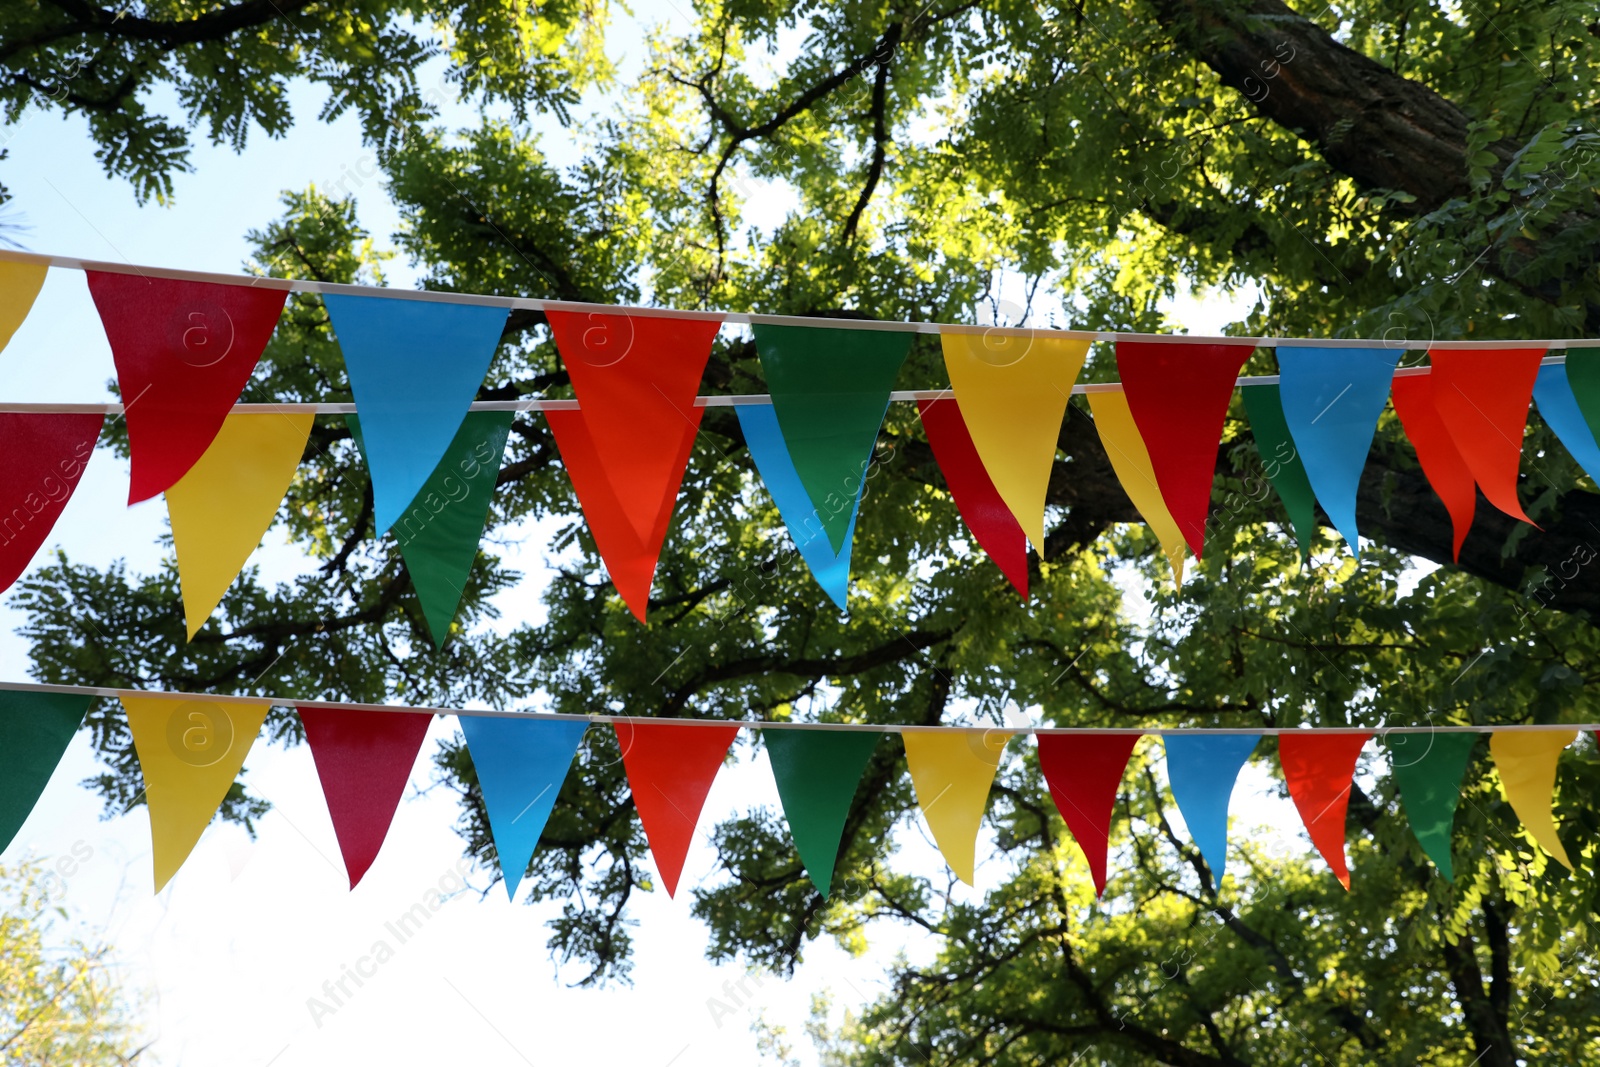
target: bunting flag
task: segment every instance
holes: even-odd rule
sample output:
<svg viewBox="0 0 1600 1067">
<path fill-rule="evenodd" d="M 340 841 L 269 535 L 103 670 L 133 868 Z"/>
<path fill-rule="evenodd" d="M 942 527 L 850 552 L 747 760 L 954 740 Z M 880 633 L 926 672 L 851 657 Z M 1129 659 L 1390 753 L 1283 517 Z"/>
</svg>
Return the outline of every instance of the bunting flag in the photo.
<svg viewBox="0 0 1600 1067">
<path fill-rule="evenodd" d="M 1313 843 L 1345 888 L 1350 888 L 1350 875 L 1345 853 L 1346 819 L 1350 791 L 1357 758 L 1372 734 L 1364 732 L 1340 733 L 1308 733 L 1285 733 L 1279 736 L 1279 756 L 1287 787 Z"/>
<path fill-rule="evenodd" d="M 770 729 L 762 733 L 784 814 L 802 863 L 815 888 L 827 899 L 847 817 L 860 779 L 882 735 L 868 731 Z"/>
<path fill-rule="evenodd" d="M 1447 880 L 1453 879 L 1452 848 L 1453 824 L 1465 770 L 1478 739 L 1474 733 L 1397 734 L 1387 739 L 1391 767 L 1410 826 L 1420 846 Z"/>
<path fill-rule="evenodd" d="M 1185 560 L 1185 540 L 1161 493 L 1149 454 L 1135 424 L 1126 394 L 1120 388 L 1113 391 L 1100 391 L 1087 394 L 1091 412 L 1101 443 L 1124 491 L 1150 529 L 1155 533 L 1172 570 L 1175 584 L 1181 585 Z"/>
<path fill-rule="evenodd" d="M 614 725 L 633 799 L 654 860 L 669 897 L 673 896 L 708 792 L 740 728 L 736 725 L 679 727 L 671 723 L 618 722 Z"/>
<path fill-rule="evenodd" d="M 1562 865 L 1571 870 L 1573 865 L 1558 835 L 1552 808 L 1558 762 L 1561 754 L 1577 737 L 1577 731 L 1496 731 L 1490 735 L 1490 749 L 1505 795 L 1529 836 Z"/>
<path fill-rule="evenodd" d="M 0 853 L 9 847 L 31 812 L 84 719 L 91 698 L 86 695 L 0 691 Z"/>
<path fill-rule="evenodd" d="M 931 449 L 959 513 L 977 542 L 995 563 L 1024 601 L 1028 599 L 1027 537 L 991 480 L 968 432 L 958 402 L 954 399 L 920 399 L 918 403 L 920 418 Z"/>
<path fill-rule="evenodd" d="M 202 283 L 133 274 L 87 271 L 87 282 L 112 349 L 128 433 L 131 464 L 129 504 L 152 498 L 176 484 L 204 454 L 245 387 L 275 327 L 287 297 L 286 288 Z"/>
<path fill-rule="evenodd" d="M 20 261 L 0 261 L 0 352 L 4 349 L 27 316 L 45 280 L 48 268 L 46 264 Z"/>
<path fill-rule="evenodd" d="M 757 323 L 751 328 L 782 434 L 799 479 L 819 517 L 833 551 L 841 553 L 853 514 L 850 503 L 858 498 L 887 409 L 889 396 L 913 338 L 909 333 L 883 330 L 785 326 Z"/>
<path fill-rule="evenodd" d="M 20 577 L 50 533 L 75 490 L 91 456 L 103 424 L 104 415 L 91 414 L 0 412 L 0 489 L 0 591 L 7 589 Z"/>
<path fill-rule="evenodd" d="M 1387 400 L 1400 352 L 1397 348 L 1324 348 L 1281 345 L 1276 349 L 1280 370 L 1279 389 L 1283 415 L 1311 486 L 1329 519 L 1357 555 L 1360 547 L 1356 516 L 1356 493 L 1380 416 Z"/>
<path fill-rule="evenodd" d="M 1316 498 L 1303 462 L 1291 436 L 1282 406 L 1280 389 L 1276 383 L 1241 387 L 1246 412 L 1264 470 L 1269 481 L 1285 508 L 1301 552 L 1302 561 L 1308 561 L 1317 535 Z"/>
<path fill-rule="evenodd" d="M 1229 803 L 1238 775 L 1258 744 L 1260 734 L 1218 734 L 1213 736 L 1190 734 L 1164 736 L 1169 786 L 1191 837 L 1211 870 L 1214 889 L 1219 889 L 1224 876 L 1227 853 Z"/>
<path fill-rule="evenodd" d="M 1573 394 L 1575 403 L 1592 434 L 1600 440 L 1600 349 L 1582 348 L 1573 348 L 1565 351 L 1564 376 Z"/>
<path fill-rule="evenodd" d="M 513 899 L 522 878 L 526 872 L 588 724 L 587 720 L 560 721 L 511 717 L 463 716 L 459 718 L 483 800 L 496 855 L 509 898 Z"/>
<path fill-rule="evenodd" d="M 947 327 L 940 331 L 946 369 L 967 430 L 993 485 L 1039 553 L 1044 551 L 1044 514 L 1046 495 L 1068 402 L 1087 355 L 1089 341 L 1037 333 L 1003 334 L 996 330 L 971 331 Z"/>
<path fill-rule="evenodd" d="M 976 841 L 992 783 L 1010 734 L 982 729 L 906 731 L 902 735 L 909 771 L 920 810 L 945 861 L 961 881 L 974 886 Z"/>
<path fill-rule="evenodd" d="M 304 451 L 315 416 L 309 413 L 246 413 L 228 415 L 206 453 L 165 493 L 176 553 L 188 637 L 191 641 L 210 616 L 271 525 Z"/>
<path fill-rule="evenodd" d="M 1517 490 L 1524 431 L 1532 394 L 1545 349 L 1462 350 L 1437 349 L 1430 351 L 1434 405 L 1461 456 L 1486 498 L 1505 514 L 1535 526 L 1522 510 Z"/>
<path fill-rule="evenodd" d="M 1116 358 L 1128 403 L 1145 445 L 1166 505 L 1197 560 L 1202 555 L 1206 522 L 1224 420 L 1239 373 L 1255 348 L 1248 344 L 1200 344 L 1117 341 Z"/>
<path fill-rule="evenodd" d="M 468 412 L 448 449 L 411 504 L 390 529 L 396 540 L 422 609 L 424 620 L 437 649 L 447 640 L 469 576 L 492 502 L 514 413 L 496 411 Z M 359 448 L 366 454 L 359 417 L 351 414 L 346 420 Z"/>
<path fill-rule="evenodd" d="M 1554 364 L 1541 367 L 1534 387 L 1533 396 L 1541 416 L 1570 454 L 1592 481 L 1600 485 L 1600 447 L 1578 404 L 1570 379 L 1572 353 L 1568 353 L 1568 364 Z"/>
<path fill-rule="evenodd" d="M 1103 894 L 1107 879 L 1107 855 L 1110 827 L 1118 790 L 1132 752 L 1142 734 L 1038 734 L 1038 761 L 1054 802 L 1088 862 L 1098 896 Z"/>
<path fill-rule="evenodd" d="M 231 788 L 269 711 L 268 703 L 224 703 L 160 697 L 121 697 L 144 780 L 144 797 L 151 822 L 155 892 L 160 892 L 186 859 Z"/>
<path fill-rule="evenodd" d="M 360 882 L 380 851 L 430 725 L 431 716 L 424 714 L 391 714 L 356 709 L 321 707 L 297 707 L 318 773 L 352 890 Z"/>
<path fill-rule="evenodd" d="M 1473 474 L 1462 457 L 1448 428 L 1436 409 L 1434 398 L 1436 387 L 1434 374 L 1400 376 L 1394 380 L 1392 394 L 1394 406 L 1405 433 L 1413 445 L 1423 472 L 1451 518 L 1453 535 L 1453 558 L 1457 561 L 1475 515 L 1477 488 Z"/>
<path fill-rule="evenodd" d="M 781 431 L 774 406 L 769 404 L 738 405 L 734 408 L 751 457 L 788 530 L 795 545 L 819 585 L 841 610 L 846 610 L 851 555 L 856 519 L 865 483 L 864 478 L 857 486 L 842 546 L 836 552 L 828 541 L 819 513 L 810 500 L 795 468 Z"/>
<path fill-rule="evenodd" d="M 387 532 L 414 499 L 449 448 L 486 375 L 504 329 L 508 311 L 505 307 L 392 297 L 323 294 L 344 360 L 353 397 L 364 422 L 367 458 L 372 480 L 377 535 Z"/>
<path fill-rule="evenodd" d="M 550 311 L 546 313 L 597 453 L 617 501 L 641 542 L 656 528 L 662 506 L 672 507 L 685 469 L 674 461 L 677 452 L 670 446 L 687 431 L 698 432 L 703 410 L 694 403 L 722 316 L 692 319 L 619 313 Z"/>
</svg>

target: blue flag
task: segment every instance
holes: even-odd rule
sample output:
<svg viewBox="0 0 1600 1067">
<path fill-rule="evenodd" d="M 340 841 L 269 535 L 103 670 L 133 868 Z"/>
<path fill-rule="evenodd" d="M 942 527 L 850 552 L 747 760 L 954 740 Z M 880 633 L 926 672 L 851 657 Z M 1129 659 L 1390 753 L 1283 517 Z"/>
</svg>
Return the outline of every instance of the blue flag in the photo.
<svg viewBox="0 0 1600 1067">
<path fill-rule="evenodd" d="M 325 294 L 324 300 L 338 340 L 362 426 L 366 456 L 371 472 L 377 533 L 381 536 L 404 513 L 447 451 L 483 381 L 509 315 L 507 308 L 400 298 Z"/>
<path fill-rule="evenodd" d="M 1553 364 L 1540 367 L 1533 393 L 1539 413 L 1568 451 L 1593 481 L 1600 483 L 1600 448 L 1582 413 L 1567 377 L 1565 364 Z"/>
<path fill-rule="evenodd" d="M 483 795 L 493 840 L 509 897 L 513 897 L 531 859 L 588 724 L 587 720 L 560 721 L 545 719 L 461 715 L 459 719 Z"/>
<path fill-rule="evenodd" d="M 821 587 L 842 611 L 846 608 L 850 558 L 859 506 L 866 479 L 864 474 L 859 480 L 843 542 L 838 552 L 834 552 L 825 530 L 824 516 L 819 514 L 801 481 L 780 428 L 774 406 L 769 403 L 734 407 L 748 448 L 765 485 L 803 558 Z"/>
<path fill-rule="evenodd" d="M 1214 888 L 1220 887 L 1226 862 L 1229 801 L 1238 775 L 1259 741 L 1259 735 L 1217 734 L 1164 735 L 1169 785 L 1192 838 L 1212 871 Z"/>
</svg>

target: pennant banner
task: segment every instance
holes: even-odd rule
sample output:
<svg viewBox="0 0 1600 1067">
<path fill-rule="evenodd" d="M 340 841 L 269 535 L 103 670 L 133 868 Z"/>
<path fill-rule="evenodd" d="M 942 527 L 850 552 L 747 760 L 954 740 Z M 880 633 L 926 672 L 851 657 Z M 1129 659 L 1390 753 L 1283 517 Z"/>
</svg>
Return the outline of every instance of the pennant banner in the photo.
<svg viewBox="0 0 1600 1067">
<path fill-rule="evenodd" d="M 1532 394 L 1545 349 L 1471 350 L 1431 350 L 1434 405 L 1461 456 L 1486 498 L 1506 515 L 1533 524 L 1522 509 L 1517 492 L 1523 437 Z"/>
<path fill-rule="evenodd" d="M 1434 400 L 1436 385 L 1434 374 L 1412 375 L 1395 378 L 1393 385 L 1393 402 L 1404 431 L 1412 443 L 1425 476 L 1445 507 L 1451 519 L 1453 536 L 1453 558 L 1457 560 L 1475 515 L 1477 488 L 1473 474 L 1462 457 L 1448 428 L 1437 410 Z"/>
<path fill-rule="evenodd" d="M 1533 393 L 1540 415 L 1591 480 L 1600 483 L 1600 448 L 1593 432 L 1580 409 L 1569 379 L 1572 356 L 1569 352 L 1568 363 L 1540 367 Z"/>
<path fill-rule="evenodd" d="M 960 880 L 974 886 L 976 840 L 998 765 L 1010 734 L 978 728 L 929 731 L 908 731 L 901 735 L 918 805 L 944 859 Z"/>
<path fill-rule="evenodd" d="M 1490 738 L 1490 750 L 1507 799 L 1530 837 L 1561 864 L 1571 870 L 1573 865 L 1558 835 L 1552 808 L 1558 760 L 1561 754 L 1577 737 L 1577 731 L 1495 731 Z"/>
<path fill-rule="evenodd" d="M 7 589 L 21 576 L 54 527 L 75 490 L 91 456 L 105 417 L 97 414 L 0 412 L 0 545 L 0 591 Z"/>
<path fill-rule="evenodd" d="M 762 733 L 784 814 L 801 861 L 814 886 L 827 899 L 844 828 L 859 781 L 882 735 L 875 732 L 860 731 L 771 729 Z"/>
<path fill-rule="evenodd" d="M 1124 491 L 1159 541 L 1173 573 L 1175 584 L 1181 585 L 1185 560 L 1184 553 L 1185 540 L 1161 493 L 1149 454 L 1135 424 L 1126 394 L 1119 389 L 1088 394 L 1091 413 L 1102 445 Z"/>
<path fill-rule="evenodd" d="M 1227 853 L 1229 803 L 1239 774 L 1259 742 L 1259 735 L 1220 734 L 1212 736 L 1191 734 L 1164 736 L 1169 786 L 1192 839 L 1212 872 L 1213 888 L 1220 888 L 1224 876 Z"/>
<path fill-rule="evenodd" d="M 614 725 L 631 791 L 652 855 L 670 898 L 674 895 L 699 816 L 713 781 L 739 731 L 739 726 L 706 726 L 676 727 L 670 723 L 619 722 Z"/>
<path fill-rule="evenodd" d="M 1240 387 L 1252 433 L 1256 441 L 1260 458 L 1269 481 L 1285 508 L 1300 549 L 1302 561 L 1307 561 L 1317 536 L 1316 498 L 1303 462 L 1291 436 L 1282 406 L 1280 388 L 1275 384 Z"/>
<path fill-rule="evenodd" d="M 0 352 L 4 349 L 27 316 L 45 280 L 48 268 L 45 264 L 19 261 L 0 261 Z"/>
<path fill-rule="evenodd" d="M 1600 349 L 1574 348 L 1565 352 L 1564 375 L 1574 396 L 1574 400 L 1592 434 L 1600 440 Z"/>
<path fill-rule="evenodd" d="M 1098 896 L 1103 893 L 1107 879 L 1107 855 L 1110 826 L 1117 793 L 1129 759 L 1141 736 L 1137 734 L 1039 734 L 1038 739 L 1039 763 L 1054 802 L 1088 862 Z"/>
<path fill-rule="evenodd" d="M 1452 829 L 1466 766 L 1478 739 L 1473 733 L 1395 734 L 1387 740 L 1391 767 L 1412 831 L 1422 848 L 1447 880 L 1453 878 L 1452 849 Z"/>
<path fill-rule="evenodd" d="M 1279 756 L 1287 787 L 1313 843 L 1345 888 L 1350 888 L 1350 875 L 1345 853 L 1346 819 L 1351 785 L 1357 759 L 1372 734 L 1358 733 L 1286 733 L 1279 736 Z"/>
<path fill-rule="evenodd" d="M 91 697 L 84 695 L 0 691 L 0 853 L 9 847 L 34 807 L 75 734 L 83 722 Z"/>
<path fill-rule="evenodd" d="M 968 432 L 958 402 L 954 399 L 922 399 L 918 401 L 920 418 L 931 449 L 944 477 L 958 511 L 980 547 L 984 549 L 1024 600 L 1028 599 L 1027 538 L 1022 528 L 991 480 Z"/>
</svg>

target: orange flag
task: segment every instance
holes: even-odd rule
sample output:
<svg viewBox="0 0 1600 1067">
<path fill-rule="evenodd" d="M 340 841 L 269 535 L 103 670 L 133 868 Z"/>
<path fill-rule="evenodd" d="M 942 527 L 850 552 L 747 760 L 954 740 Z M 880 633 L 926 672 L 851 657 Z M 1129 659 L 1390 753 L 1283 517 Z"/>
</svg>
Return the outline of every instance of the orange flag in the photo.
<svg viewBox="0 0 1600 1067">
<path fill-rule="evenodd" d="M 1288 789 L 1313 843 L 1346 889 L 1350 887 L 1350 875 L 1345 853 L 1346 819 L 1351 784 L 1357 758 L 1372 734 L 1365 732 L 1335 733 L 1306 733 L 1279 734 L 1279 754 Z"/>
<path fill-rule="evenodd" d="M 738 726 L 703 726 L 699 724 L 618 722 L 614 725 L 633 799 L 658 870 L 669 896 L 674 895 L 705 799 L 728 750 L 738 734 Z"/>
<path fill-rule="evenodd" d="M 1523 511 L 1518 496 L 1517 487 L 1524 431 L 1533 391 L 1545 349 L 1460 350 L 1438 349 L 1429 352 L 1434 381 L 1433 402 L 1464 462 L 1490 502 L 1506 514 L 1535 526 Z"/>
<path fill-rule="evenodd" d="M 1393 379 L 1391 395 L 1394 407 L 1404 430 L 1414 447 L 1420 465 L 1430 484 L 1445 506 L 1451 518 L 1453 531 L 1453 558 L 1459 562 L 1460 551 L 1474 518 L 1477 490 L 1473 474 L 1459 452 L 1448 428 L 1434 404 L 1435 376 L 1430 373 L 1423 375 L 1398 375 Z"/>
</svg>

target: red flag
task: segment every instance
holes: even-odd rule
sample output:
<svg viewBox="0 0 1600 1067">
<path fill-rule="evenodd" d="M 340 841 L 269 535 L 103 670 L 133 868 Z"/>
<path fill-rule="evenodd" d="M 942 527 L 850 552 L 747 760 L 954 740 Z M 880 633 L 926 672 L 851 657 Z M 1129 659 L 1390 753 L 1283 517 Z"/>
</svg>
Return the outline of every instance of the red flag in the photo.
<svg viewBox="0 0 1600 1067">
<path fill-rule="evenodd" d="M 1434 405 L 1457 449 L 1487 499 L 1506 514 L 1535 526 L 1521 508 L 1517 488 L 1523 439 L 1532 393 L 1545 349 L 1457 350 L 1431 350 Z"/>
<path fill-rule="evenodd" d="M 1201 344 L 1117 341 L 1116 356 L 1123 387 L 1136 424 L 1145 443 L 1164 500 L 1193 554 L 1200 559 L 1224 419 L 1240 370 L 1255 348 L 1247 344 Z"/>
<path fill-rule="evenodd" d="M 1038 735 L 1039 762 L 1054 802 L 1088 861 L 1098 895 L 1104 891 L 1110 823 L 1120 782 L 1140 734 L 1042 734 Z"/>
<path fill-rule="evenodd" d="M 1392 401 L 1405 433 L 1413 445 L 1420 465 L 1431 486 L 1444 504 L 1451 518 L 1453 530 L 1453 558 L 1458 561 L 1461 548 L 1474 518 L 1477 491 L 1472 472 L 1466 465 L 1434 403 L 1435 380 L 1433 373 L 1419 375 L 1397 375 L 1392 382 Z"/>
<path fill-rule="evenodd" d="M 1345 733 L 1286 733 L 1279 735 L 1279 756 L 1288 789 L 1313 843 L 1346 889 L 1350 887 L 1350 876 L 1345 854 L 1346 816 L 1352 779 L 1357 758 L 1371 734 L 1364 732 Z"/>
<path fill-rule="evenodd" d="M 320 707 L 300 707 L 299 712 L 338 839 L 352 889 L 360 882 L 381 848 L 428 729 L 432 716 Z"/>
<path fill-rule="evenodd" d="M 979 544 L 989 555 L 1024 600 L 1028 598 L 1027 537 L 991 480 L 974 445 L 956 399 L 919 399 L 919 412 L 931 448 L 943 474 L 959 512 Z"/>
<path fill-rule="evenodd" d="M 0 592 L 11 586 L 21 575 L 47 537 L 76 488 L 94 448 L 105 417 L 100 414 L 33 413 L 12 412 L 0 414 L 0 544 Z"/>
<path fill-rule="evenodd" d="M 659 872 L 670 897 L 674 894 L 704 801 L 727 752 L 738 733 L 738 726 L 707 726 L 669 722 L 653 723 L 619 722 L 614 724 L 632 796 Z"/>
<path fill-rule="evenodd" d="M 140 275 L 86 271 L 88 284 L 111 346 L 128 428 L 131 459 L 130 504 L 155 496 L 175 484 L 206 451 L 247 382 L 281 314 L 288 290 L 267 285 L 214 284 Z"/>
</svg>

